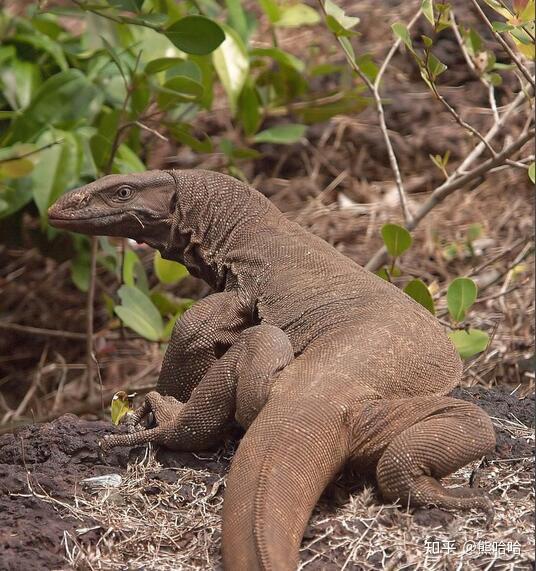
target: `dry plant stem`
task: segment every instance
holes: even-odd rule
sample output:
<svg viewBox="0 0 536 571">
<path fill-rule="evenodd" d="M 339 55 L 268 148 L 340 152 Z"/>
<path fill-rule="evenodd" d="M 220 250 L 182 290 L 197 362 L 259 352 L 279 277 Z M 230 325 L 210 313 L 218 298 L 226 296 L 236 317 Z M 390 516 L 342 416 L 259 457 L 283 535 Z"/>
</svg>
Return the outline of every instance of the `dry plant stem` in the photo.
<svg viewBox="0 0 536 571">
<path fill-rule="evenodd" d="M 495 122 L 499 121 L 499 116 L 495 96 L 494 86 L 483 77 L 478 71 L 471 57 L 466 48 L 455 18 L 454 12 L 451 10 L 451 23 L 453 31 L 459 46 L 468 66 L 481 83 L 487 88 L 490 105 Z"/>
<path fill-rule="evenodd" d="M 86 339 L 86 335 L 82 333 L 71 332 L 65 331 L 40 328 L 2 321 L 0 321 L 0 329 L 9 330 L 36 335 L 50 337 L 56 337 L 68 339 L 79 340 Z"/>
<path fill-rule="evenodd" d="M 0 159 L 0 164 L 8 162 L 22 159 L 37 154 L 54 146 L 63 143 L 64 139 L 59 139 L 52 142 L 42 146 L 36 149 L 14 156 L 2 159 Z"/>
<path fill-rule="evenodd" d="M 512 114 L 526 98 L 530 97 L 532 88 L 523 86 L 521 90 L 510 104 L 497 122 L 495 122 L 484 138 L 489 141 L 498 133 Z M 434 190 L 430 199 L 431 201 L 435 193 L 446 186 L 457 182 L 457 178 L 465 173 L 467 168 L 479 157 L 486 148 L 481 141 L 469 154 L 449 177 L 445 182 Z M 365 267 L 371 271 L 375 271 L 385 263 L 387 259 L 387 252 L 385 247 L 381 247 L 374 254 Z M 529 116 L 526 126 L 528 128 L 533 116 Z M 438 204 L 437 201 L 429 210 Z M 496 164 L 502 164 L 502 160 Z M 498 156 L 502 156 L 503 152 Z"/>
<path fill-rule="evenodd" d="M 87 367 L 86 376 L 86 396 L 91 399 L 94 394 L 94 390 L 95 358 L 93 348 L 94 311 L 94 306 L 96 279 L 96 263 L 98 248 L 98 241 L 96 237 L 90 237 L 91 245 L 90 272 L 89 284 L 86 302 L 86 363 Z"/>
<path fill-rule="evenodd" d="M 491 154 L 492 156 L 496 156 L 496 152 L 486 139 L 478 130 L 462 119 L 458 113 L 439 92 L 435 84 L 430 79 L 430 84 L 433 94 L 440 102 L 459 125 L 466 130 L 472 135 L 476 136 L 485 146 Z"/>
<path fill-rule="evenodd" d="M 474 169 L 462 175 L 459 174 L 460 168 L 441 185 L 434 190 L 429 198 L 419 209 L 410 224 L 406 224 L 406 228 L 411 231 L 416 228 L 422 219 L 448 196 L 453 192 L 474 181 L 483 176 L 494 167 L 503 163 L 507 159 L 520 149 L 529 141 L 534 138 L 535 132 L 533 128 L 514 143 L 508 146 L 493 158 L 489 159 Z M 384 264 L 387 257 L 387 252 L 384 246 L 378 250 L 367 264 L 365 268 L 371 271 L 376 270 Z"/>
<path fill-rule="evenodd" d="M 471 0 L 472 3 L 477 11 L 480 18 L 489 29 L 495 38 L 507 52 L 519 70 L 532 87 L 535 88 L 535 81 L 528 70 L 509 45 L 499 33 L 494 30 L 492 24 L 483 11 L 477 0 Z"/>
<path fill-rule="evenodd" d="M 410 224 L 412 220 L 412 216 L 408 206 L 408 202 L 404 188 L 398 162 L 389 136 L 382 102 L 379 91 L 379 86 L 381 78 L 391 58 L 400 45 L 400 41 L 395 42 L 381 67 L 375 82 L 373 83 L 362 71 L 352 54 L 348 52 L 344 44 L 340 42 L 337 36 L 335 36 L 339 43 L 351 68 L 356 72 L 365 84 L 371 93 L 375 102 L 380 127 L 387 150 L 391 168 L 393 172 L 405 223 Z M 326 18 L 327 14 L 322 0 L 318 0 L 322 12 Z M 411 26 L 420 15 L 420 10 L 410 23 Z"/>
<path fill-rule="evenodd" d="M 47 344 L 43 350 L 32 384 L 14 412 L 10 411 L 6 413 L 2 419 L 1 424 L 5 424 L 10 420 L 17 420 L 25 410 L 40 384 L 41 380 L 43 367 L 48 355 L 48 346 Z"/>
</svg>

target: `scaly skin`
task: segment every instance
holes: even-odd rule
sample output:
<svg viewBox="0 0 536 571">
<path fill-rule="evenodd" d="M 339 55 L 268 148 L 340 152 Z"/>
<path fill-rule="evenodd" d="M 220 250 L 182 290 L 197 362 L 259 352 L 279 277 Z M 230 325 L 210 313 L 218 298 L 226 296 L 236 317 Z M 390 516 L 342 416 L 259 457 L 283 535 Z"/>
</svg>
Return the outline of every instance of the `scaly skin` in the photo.
<svg viewBox="0 0 536 571">
<path fill-rule="evenodd" d="M 283 216 L 264 196 L 233 178 L 209 171 L 154 171 L 138 174 L 108 176 L 63 196 L 48 212 L 52 225 L 88 234 L 130 237 L 160 250 L 163 257 L 180 261 L 217 291 L 192 307 L 175 326 L 156 388 L 132 418 L 137 424 L 152 410 L 156 419 L 156 427 L 109 437 L 103 448 L 152 442 L 178 450 L 199 450 L 217 443 L 224 427 L 235 417 L 247 430 L 231 466 L 225 498 L 223 520 L 223 555 L 226 569 L 234 571 L 283 571 L 296 569 L 299 545 L 311 512 L 327 483 L 348 463 L 364 470 L 375 470 L 380 490 L 385 499 L 420 505 L 433 504 L 447 508 L 492 510 L 490 501 L 477 490 L 446 490 L 439 479 L 493 449 L 495 438 L 490 420 L 479 407 L 444 396 L 459 382 L 462 368 L 458 355 L 435 318 L 397 288 L 370 273 Z"/>
</svg>

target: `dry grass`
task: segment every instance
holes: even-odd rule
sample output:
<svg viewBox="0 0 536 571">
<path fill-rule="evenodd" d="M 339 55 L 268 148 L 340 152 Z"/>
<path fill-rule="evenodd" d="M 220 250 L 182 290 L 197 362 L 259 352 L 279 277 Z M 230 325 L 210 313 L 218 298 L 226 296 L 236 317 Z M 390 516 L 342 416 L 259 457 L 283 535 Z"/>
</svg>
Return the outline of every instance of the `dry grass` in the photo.
<svg viewBox="0 0 536 571">
<path fill-rule="evenodd" d="M 494 521 L 489 526 L 482 515 L 474 512 L 449 514 L 439 510 L 420 510 L 414 512 L 394 504 L 382 504 L 371 487 L 354 488 L 335 510 L 330 505 L 333 501 L 323 500 L 315 510 L 303 543 L 300 570 L 327 569 L 424 569 L 433 571 L 447 569 L 531 569 L 534 562 L 534 498 L 533 457 L 491 460 L 489 465 L 478 470 L 480 485 L 492 495 L 496 511 Z M 148 449 L 145 457 L 122 473 L 119 485 L 90 490 L 83 482 L 71 502 L 58 501 L 42 491 L 36 483 L 29 483 L 31 493 L 43 501 L 53 504 L 61 514 L 74 516 L 82 522 L 75 535 L 65 532 L 63 542 L 67 562 L 74 569 L 156 569 L 164 571 L 218 569 L 221 565 L 220 546 L 221 510 L 223 501 L 224 477 L 209 471 L 186 468 L 164 468 L 155 460 L 154 453 Z M 534 444 L 534 430 L 517 421 L 494 418 L 495 427 Z M 444 480 L 446 487 L 465 486 L 478 464 L 474 462 Z M 214 455 L 206 458 L 217 462 L 222 457 Z"/>
</svg>

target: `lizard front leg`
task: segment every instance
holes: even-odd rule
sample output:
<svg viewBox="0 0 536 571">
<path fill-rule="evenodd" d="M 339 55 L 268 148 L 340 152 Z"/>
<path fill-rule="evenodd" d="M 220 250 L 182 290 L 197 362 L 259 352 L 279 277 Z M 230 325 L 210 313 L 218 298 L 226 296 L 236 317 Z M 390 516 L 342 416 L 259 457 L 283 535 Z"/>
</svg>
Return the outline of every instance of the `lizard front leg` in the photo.
<svg viewBox="0 0 536 571">
<path fill-rule="evenodd" d="M 242 331 L 251 325 L 251 312 L 237 291 L 215 293 L 201 300 L 188 310 L 184 314 L 175 324 L 168 347 L 165 353 L 156 389 L 160 394 L 172 396 L 185 403 L 190 397 L 191 393 L 214 363 L 229 347 L 235 343 Z"/>
<path fill-rule="evenodd" d="M 213 364 L 199 384 L 192 392 L 189 401 L 184 404 L 170 396 L 163 396 L 156 392 L 148 393 L 142 412 L 154 411 L 157 427 L 133 433 L 106 437 L 101 446 L 105 450 L 115 446 L 135 446 L 150 442 L 162 445 L 168 448 L 180 450 L 201 450 L 219 442 L 223 430 L 236 413 L 240 421 L 246 425 L 252 421 L 268 397 L 271 384 L 278 374 L 293 358 L 293 351 L 289 339 L 282 330 L 274 326 L 263 324 L 244 330 L 234 345 L 217 361 Z M 241 401 L 237 411 L 237 390 Z"/>
<path fill-rule="evenodd" d="M 242 331 L 251 324 L 251 312 L 237 291 L 215 293 L 201 300 L 188 310 L 184 314 L 175 324 L 163 361 L 157 385 L 156 391 L 146 396 L 142 405 L 131 414 L 124 417 L 124 422 L 130 433 L 141 427 L 139 422 L 153 409 L 155 404 L 161 401 L 159 395 L 172 397 L 181 403 L 186 402 L 194 389 L 217 359 L 235 342 Z"/>
</svg>

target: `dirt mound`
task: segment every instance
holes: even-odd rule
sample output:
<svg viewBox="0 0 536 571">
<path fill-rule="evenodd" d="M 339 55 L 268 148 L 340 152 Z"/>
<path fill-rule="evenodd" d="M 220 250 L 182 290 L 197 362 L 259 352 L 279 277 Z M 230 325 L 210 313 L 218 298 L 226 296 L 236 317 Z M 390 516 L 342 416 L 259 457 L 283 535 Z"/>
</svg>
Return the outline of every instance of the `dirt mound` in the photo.
<svg viewBox="0 0 536 571">
<path fill-rule="evenodd" d="M 65 559 L 69 538 L 77 538 L 76 549 L 89 553 L 111 528 L 98 513 L 87 509 L 77 509 L 81 498 L 92 496 L 79 484 L 84 478 L 114 473 L 128 479 L 129 450 L 117 449 L 107 454 L 105 464 L 99 453 L 97 440 L 113 430 L 109 423 L 102 421 L 88 421 L 68 414 L 50 423 L 30 426 L 0 438 L 0 570 L 62 569 L 71 567 Z M 212 511 L 214 532 L 209 539 L 210 551 L 207 561 L 183 560 L 179 568 L 216 568 L 219 564 L 218 541 L 219 510 L 221 506 L 222 482 L 235 444 L 230 444 L 225 450 L 201 455 L 160 451 L 155 465 L 141 475 L 143 506 L 150 498 L 162 497 L 161 502 L 169 500 L 169 496 L 178 497 L 177 510 L 198 505 L 204 493 L 210 500 L 202 509 Z M 474 389 L 456 389 L 454 396 L 479 403 L 492 416 L 497 429 L 498 443 L 496 454 L 488 460 L 516 459 L 532 455 L 529 426 L 533 425 L 534 396 L 520 400 L 504 391 Z M 333 538 L 340 537 L 354 538 L 331 504 L 339 493 L 339 504 L 354 506 L 358 501 L 363 502 L 368 510 L 382 507 L 368 488 L 355 490 L 355 482 L 345 484 L 343 478 L 328 489 L 327 497 L 317 510 L 306 536 L 308 547 L 302 552 L 305 560 L 320 551 L 331 552 Z M 456 516 L 437 509 L 415 511 L 413 517 L 414 525 L 418 527 L 449 527 Z M 329 558 L 317 557 L 307 568 L 338 569 L 349 553 L 342 543 Z M 198 529 L 188 529 L 176 540 L 175 549 L 168 552 L 170 559 L 180 554 L 177 544 L 188 550 L 201 532 L 198 519 Z M 502 469 L 532 472 L 531 463 L 515 460 L 497 465 Z M 378 525 L 391 528 L 399 525 L 402 512 L 393 507 L 391 515 L 379 520 Z M 139 525 L 150 525 L 150 514 L 139 512 Z M 131 489 L 127 498 L 118 503 L 117 511 L 125 501 L 134 501 L 134 493 Z M 139 450 L 129 452 L 132 460 Z M 381 568 L 382 562 L 378 559 L 376 568 Z M 505 478 L 496 472 L 494 477 Z M 379 557 L 368 560 L 371 564 Z"/>
</svg>

